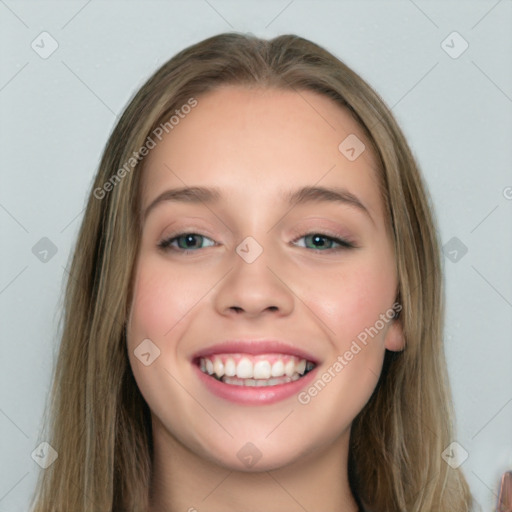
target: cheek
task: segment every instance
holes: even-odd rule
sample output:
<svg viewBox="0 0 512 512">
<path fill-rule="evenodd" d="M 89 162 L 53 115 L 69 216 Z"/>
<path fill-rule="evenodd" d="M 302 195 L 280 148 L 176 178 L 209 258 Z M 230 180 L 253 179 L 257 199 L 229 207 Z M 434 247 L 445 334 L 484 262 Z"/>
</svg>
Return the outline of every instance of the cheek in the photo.
<svg viewBox="0 0 512 512">
<path fill-rule="evenodd" d="M 194 306 L 205 293 L 205 280 L 197 274 L 184 273 L 174 269 L 163 260 L 158 258 L 147 258 L 141 261 L 137 270 L 129 324 L 130 330 L 135 337 L 141 336 L 159 340 L 161 344 L 173 334 L 180 321 Z"/>
<path fill-rule="evenodd" d="M 382 324 L 381 315 L 385 315 L 395 301 L 396 287 L 396 276 L 393 265 L 382 263 L 372 257 L 367 261 L 359 260 L 357 264 L 351 265 L 333 274 L 326 275 L 322 280 L 316 280 L 309 297 L 310 303 L 315 310 L 329 328 L 330 337 L 336 345 L 338 350 L 342 350 L 361 334 L 376 324 L 380 334 L 373 337 L 382 338 L 386 330 Z"/>
<path fill-rule="evenodd" d="M 299 403 L 308 405 L 310 413 L 332 426 L 333 434 L 342 427 L 346 427 L 361 410 L 370 397 L 374 390 L 381 372 L 385 350 L 384 339 L 390 324 L 390 308 L 395 303 L 396 280 L 393 264 L 382 264 L 382 259 L 369 259 L 350 266 L 346 269 L 333 274 L 322 282 L 316 281 L 309 298 L 315 313 L 328 328 L 326 333 L 331 345 L 330 355 L 324 362 L 314 383 L 299 396 Z M 330 406 L 324 404 L 336 404 Z"/>
<path fill-rule="evenodd" d="M 174 269 L 161 258 L 149 256 L 141 257 L 136 270 L 134 291 L 127 328 L 127 345 L 130 363 L 138 387 L 151 410 L 161 417 L 166 424 L 171 424 L 172 420 L 168 416 L 170 396 L 174 401 L 176 409 L 182 410 L 186 409 L 187 398 L 177 383 L 184 380 L 183 369 L 179 362 L 179 341 L 187 327 L 186 316 L 204 293 L 204 278 L 202 288 L 199 278 Z M 144 347 L 149 347 L 151 363 L 147 365 L 137 357 L 139 345 L 148 338 L 160 352 L 147 343 Z M 152 354 L 158 354 L 154 359 Z"/>
<path fill-rule="evenodd" d="M 186 286 L 183 278 L 163 267 L 162 263 L 155 258 L 141 258 L 136 271 L 135 283 L 127 330 L 127 348 L 131 367 L 139 389 L 152 410 L 165 410 L 165 404 L 159 402 L 162 398 L 162 390 L 169 386 L 168 392 L 172 394 L 172 381 L 165 369 L 176 369 L 178 359 L 176 337 L 181 335 L 183 322 L 180 322 L 190 308 L 192 286 L 187 278 Z M 144 360 L 139 358 L 141 353 L 151 352 L 150 364 L 146 365 Z M 140 345 L 146 339 L 150 339 L 152 344 Z"/>
</svg>

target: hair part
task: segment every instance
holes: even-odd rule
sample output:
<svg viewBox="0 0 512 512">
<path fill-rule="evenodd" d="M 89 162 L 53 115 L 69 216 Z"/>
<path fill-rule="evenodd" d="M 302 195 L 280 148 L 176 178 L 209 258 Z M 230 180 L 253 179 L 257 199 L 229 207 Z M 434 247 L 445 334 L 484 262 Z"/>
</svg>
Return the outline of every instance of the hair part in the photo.
<svg viewBox="0 0 512 512">
<path fill-rule="evenodd" d="M 102 188 L 146 142 L 148 136 L 191 98 L 196 98 L 225 85 L 317 92 L 349 111 L 364 131 L 378 163 L 379 182 L 395 250 L 399 285 L 398 300 L 403 308 L 397 321 L 402 325 L 407 347 L 401 352 L 386 352 L 383 369 L 374 393 L 352 424 L 349 453 L 350 484 L 354 493 L 369 511 L 418 512 L 428 510 L 469 511 L 472 502 L 468 487 L 460 470 L 450 469 L 440 454 L 452 440 L 453 414 L 442 341 L 443 297 L 438 240 L 427 192 L 410 149 L 391 112 L 371 87 L 345 64 L 320 46 L 294 35 L 283 35 L 267 41 L 251 35 L 228 33 L 215 36 L 184 49 L 157 70 L 130 101 L 106 145 L 88 202 L 70 268 L 65 295 L 61 344 L 53 379 L 44 436 L 59 454 L 56 462 L 40 474 L 36 494 L 32 497 L 33 512 L 63 511 L 90 512 L 121 510 L 139 512 L 147 509 L 151 479 L 152 445 L 150 411 L 137 386 L 131 370 L 126 347 L 126 321 L 130 305 L 140 237 L 140 190 L 143 158 L 99 199 L 92 191 Z"/>
</svg>

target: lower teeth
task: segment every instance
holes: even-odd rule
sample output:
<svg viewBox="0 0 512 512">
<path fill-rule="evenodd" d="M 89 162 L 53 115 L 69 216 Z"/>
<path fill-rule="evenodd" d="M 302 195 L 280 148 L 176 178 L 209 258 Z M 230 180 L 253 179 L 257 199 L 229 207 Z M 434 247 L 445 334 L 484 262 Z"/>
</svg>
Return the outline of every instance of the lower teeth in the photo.
<svg viewBox="0 0 512 512">
<path fill-rule="evenodd" d="M 273 378 L 267 379 L 251 379 L 253 378 L 243 379 L 235 377 L 230 377 L 224 376 L 217 380 L 229 385 L 248 386 L 257 387 L 272 386 L 292 382 L 297 380 L 302 376 L 295 372 L 291 377 L 287 376 Z"/>
</svg>

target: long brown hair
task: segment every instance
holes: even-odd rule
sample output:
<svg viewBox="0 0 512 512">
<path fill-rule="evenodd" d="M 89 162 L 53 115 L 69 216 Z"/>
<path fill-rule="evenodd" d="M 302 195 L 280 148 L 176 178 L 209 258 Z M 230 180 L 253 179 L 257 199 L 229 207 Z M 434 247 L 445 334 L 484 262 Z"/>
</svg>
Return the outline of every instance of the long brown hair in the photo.
<svg viewBox="0 0 512 512">
<path fill-rule="evenodd" d="M 284 35 L 268 40 L 242 34 L 230 33 L 214 36 L 183 50 L 157 70 L 131 100 L 108 140 L 90 195 L 69 271 L 64 305 L 63 330 L 43 436 L 58 453 L 58 460 L 41 472 L 32 503 L 34 512 L 146 511 L 151 480 L 152 443 L 150 413 L 131 372 L 126 349 L 125 324 L 131 300 L 133 275 L 139 245 L 140 180 L 144 161 L 139 152 L 155 129 L 185 103 L 224 84 L 235 84 L 248 87 L 268 87 L 299 91 L 309 90 L 328 97 L 350 112 L 365 132 L 379 164 L 379 178 L 396 254 L 399 284 L 400 317 L 407 347 L 400 353 L 386 352 L 382 375 L 371 398 L 353 422 L 349 456 L 350 480 L 353 491 L 370 511 L 430 512 L 435 511 L 467 512 L 473 502 L 461 471 L 447 466 L 440 454 L 452 440 L 452 409 L 442 342 L 443 298 L 438 241 L 426 190 L 408 145 L 389 109 L 365 81 L 328 51 L 296 35 Z"/>
</svg>

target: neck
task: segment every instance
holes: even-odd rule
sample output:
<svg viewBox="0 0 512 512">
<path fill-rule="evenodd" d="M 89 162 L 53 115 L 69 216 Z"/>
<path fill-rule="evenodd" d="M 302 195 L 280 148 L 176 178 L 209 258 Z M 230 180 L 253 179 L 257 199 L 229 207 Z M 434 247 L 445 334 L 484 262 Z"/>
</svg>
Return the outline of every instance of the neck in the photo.
<svg viewBox="0 0 512 512">
<path fill-rule="evenodd" d="M 320 512 L 327 510 L 342 512 L 357 512 L 358 508 L 349 487 L 347 470 L 349 431 L 345 432 L 335 443 L 325 447 L 321 453 L 315 453 L 287 466 L 265 471 L 255 471 L 247 472 L 229 469 L 197 456 L 168 433 L 158 419 L 153 416 L 153 474 L 150 492 L 150 507 L 148 512 L 224 512 L 228 510 L 250 510 L 261 512 L 297 511 Z"/>
</svg>

